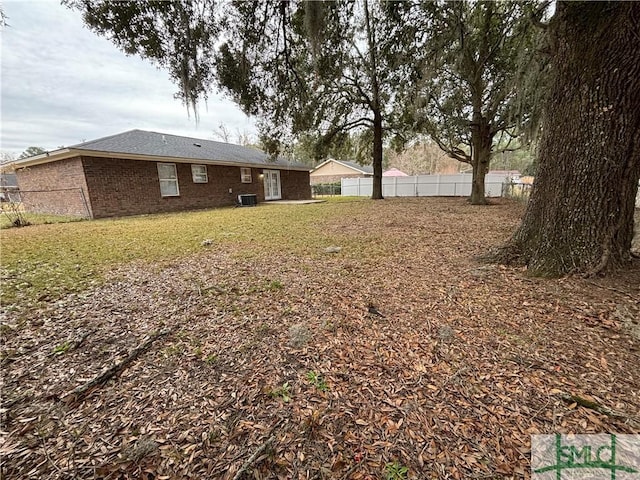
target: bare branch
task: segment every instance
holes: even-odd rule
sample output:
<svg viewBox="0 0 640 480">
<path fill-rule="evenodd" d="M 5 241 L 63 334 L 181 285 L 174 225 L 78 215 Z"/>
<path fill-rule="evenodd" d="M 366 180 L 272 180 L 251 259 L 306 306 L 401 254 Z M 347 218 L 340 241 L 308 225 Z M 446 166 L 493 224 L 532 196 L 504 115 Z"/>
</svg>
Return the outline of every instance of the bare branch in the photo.
<svg viewBox="0 0 640 480">
<path fill-rule="evenodd" d="M 545 0 L 536 11 L 531 14 L 530 18 L 530 22 L 535 26 L 544 30 L 548 28 L 549 24 L 541 21 L 540 18 L 543 14 L 546 9 L 552 4 L 551 0 Z"/>
</svg>

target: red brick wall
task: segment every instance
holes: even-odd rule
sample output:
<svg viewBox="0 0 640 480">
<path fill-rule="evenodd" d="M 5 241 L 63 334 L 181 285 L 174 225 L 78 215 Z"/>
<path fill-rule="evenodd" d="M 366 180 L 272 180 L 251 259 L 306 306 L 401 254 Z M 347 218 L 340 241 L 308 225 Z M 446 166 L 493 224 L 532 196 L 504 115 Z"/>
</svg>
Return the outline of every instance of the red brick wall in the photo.
<svg viewBox="0 0 640 480">
<path fill-rule="evenodd" d="M 208 183 L 193 183 L 190 163 L 176 163 L 180 196 L 176 197 L 165 197 L 161 196 L 156 162 L 127 160 L 114 158 L 98 158 L 84 156 L 30 167 L 17 171 L 20 190 L 45 190 L 74 189 L 67 192 L 56 191 L 43 194 L 24 194 L 25 204 L 31 211 L 80 216 L 90 216 L 96 218 L 177 211 L 235 205 L 238 194 L 256 194 L 259 202 L 264 202 L 264 187 L 260 175 L 264 168 L 252 168 L 252 183 L 241 183 L 240 167 L 207 165 Z M 309 172 L 281 170 L 282 199 L 311 199 Z M 85 201 L 80 193 L 80 189 L 84 190 Z"/>
<path fill-rule="evenodd" d="M 194 183 L 192 179 L 191 164 L 176 163 L 178 177 L 179 197 L 165 197 L 161 196 L 156 162 L 87 157 L 83 157 L 88 189 L 95 218 L 176 211 L 235 205 L 238 194 L 256 194 L 259 202 L 264 201 L 264 189 L 260 175 L 262 168 L 252 168 L 252 183 L 241 183 L 240 167 L 207 165 L 208 183 Z M 284 199 L 304 199 L 311 198 L 309 178 L 308 172 L 288 171 L 281 171 L 282 195 Z"/>
<path fill-rule="evenodd" d="M 311 198 L 311 192 L 309 172 L 305 171 L 280 170 L 282 199 L 287 200 L 305 200 Z M 264 198 L 264 190 L 262 194 Z M 263 188 L 261 183 L 261 188 Z"/>
<path fill-rule="evenodd" d="M 32 212 L 85 217 L 91 217 L 91 207 L 88 200 L 87 187 L 80 158 L 72 158 L 55 162 L 18 169 L 16 172 L 21 193 L 21 197 L 26 210 Z"/>
</svg>

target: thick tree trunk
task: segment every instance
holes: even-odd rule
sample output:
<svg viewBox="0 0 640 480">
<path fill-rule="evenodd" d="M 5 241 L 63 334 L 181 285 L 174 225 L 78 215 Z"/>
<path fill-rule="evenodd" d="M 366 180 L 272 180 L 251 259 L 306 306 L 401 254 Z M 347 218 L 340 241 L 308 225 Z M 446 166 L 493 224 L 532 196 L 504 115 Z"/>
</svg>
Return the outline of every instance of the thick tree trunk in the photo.
<svg viewBox="0 0 640 480">
<path fill-rule="evenodd" d="M 640 173 L 640 2 L 591 2 L 569 3 L 559 2 L 549 28 L 552 50 L 552 90 L 546 106 L 537 175 L 534 188 L 521 226 L 503 253 L 526 264 L 533 275 L 558 276 L 569 273 L 593 274 L 620 267 L 631 259 L 630 250 L 633 233 L 634 204 Z"/>
<path fill-rule="evenodd" d="M 373 180 L 372 199 L 383 199 L 382 190 L 382 171 L 383 149 L 383 140 L 382 117 L 380 111 L 374 111 L 373 140 Z"/>
<path fill-rule="evenodd" d="M 472 134 L 472 156 L 471 160 L 472 170 L 472 189 L 470 199 L 470 203 L 474 205 L 483 205 L 487 204 L 485 193 L 485 176 L 489 169 L 490 158 L 493 139 L 490 128 L 486 120 L 480 113 L 475 113 L 471 130 Z"/>
<path fill-rule="evenodd" d="M 487 204 L 485 193 L 485 178 L 487 171 L 486 164 L 476 162 L 472 164 L 472 188 L 469 200 L 472 205 L 483 205 Z"/>
<path fill-rule="evenodd" d="M 369 72 L 371 84 L 372 97 L 370 102 L 370 106 L 374 116 L 373 121 L 373 173 L 372 200 L 383 199 L 382 190 L 382 171 L 383 149 L 383 132 L 380 91 L 378 79 L 377 58 L 378 47 L 375 35 L 375 15 L 370 14 L 368 0 L 364 0 L 365 26 L 366 24 L 369 60 Z"/>
</svg>

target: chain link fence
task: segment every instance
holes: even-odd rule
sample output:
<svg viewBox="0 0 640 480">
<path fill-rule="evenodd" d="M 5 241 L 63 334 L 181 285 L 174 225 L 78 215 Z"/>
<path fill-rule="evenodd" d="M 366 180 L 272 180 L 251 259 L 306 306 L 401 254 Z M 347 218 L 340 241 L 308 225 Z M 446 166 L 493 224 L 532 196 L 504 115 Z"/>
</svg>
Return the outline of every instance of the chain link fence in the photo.
<svg viewBox="0 0 640 480">
<path fill-rule="evenodd" d="M 533 184 L 529 184 L 510 182 L 508 181 L 502 184 L 502 197 L 515 199 L 524 201 L 528 201 L 532 190 Z"/>
<path fill-rule="evenodd" d="M 0 191 L 0 202 L 3 212 L 12 212 L 17 214 L 18 212 L 90 218 L 91 214 L 87 199 L 83 189 L 79 188 L 44 190 L 20 190 L 8 187 L 3 187 Z"/>
<path fill-rule="evenodd" d="M 325 184 L 315 184 L 311 185 L 312 193 L 312 197 L 335 196 L 341 196 L 341 183 L 327 183 Z"/>
</svg>

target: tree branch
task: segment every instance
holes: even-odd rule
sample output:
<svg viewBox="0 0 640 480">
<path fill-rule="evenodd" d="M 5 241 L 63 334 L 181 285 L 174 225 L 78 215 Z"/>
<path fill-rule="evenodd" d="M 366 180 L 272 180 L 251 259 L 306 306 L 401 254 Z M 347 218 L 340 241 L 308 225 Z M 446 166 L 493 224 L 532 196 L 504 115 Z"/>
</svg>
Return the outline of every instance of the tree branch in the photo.
<svg viewBox="0 0 640 480">
<path fill-rule="evenodd" d="M 64 395 L 61 399 L 68 399 L 77 400 L 83 397 L 88 391 L 94 387 L 104 383 L 114 376 L 118 374 L 123 370 L 142 353 L 149 349 L 154 341 L 161 337 L 171 333 L 171 329 L 167 328 L 149 336 L 145 341 L 133 350 L 121 361 L 104 370 L 97 376 L 91 380 Z"/>
<path fill-rule="evenodd" d="M 345 75 L 344 77 L 348 82 L 347 84 L 357 89 L 360 95 L 364 101 L 367 106 L 372 109 L 374 108 L 372 99 L 368 95 L 362 88 L 360 84 L 356 78 L 352 78 Z"/>
<path fill-rule="evenodd" d="M 439 148 L 445 152 L 452 158 L 461 162 L 470 164 L 471 162 L 470 158 L 466 155 L 464 151 L 450 144 L 446 145 L 438 136 L 433 133 L 430 133 L 430 138 L 437 144 Z"/>
<path fill-rule="evenodd" d="M 239 470 L 238 470 L 232 480 L 239 480 L 247 469 L 250 468 L 263 451 L 275 441 L 275 435 L 271 435 L 263 444 L 261 444 L 258 448 L 244 463 Z"/>
<path fill-rule="evenodd" d="M 347 131 L 359 127 L 370 127 L 373 125 L 373 121 L 371 119 L 364 117 L 355 120 L 350 122 L 346 122 L 341 125 L 333 127 L 325 136 L 325 137 L 329 138 L 343 131 Z"/>
<path fill-rule="evenodd" d="M 544 30 L 548 28 L 549 24 L 541 21 L 540 18 L 541 16 L 551 3 L 551 0 L 545 0 L 536 11 L 532 13 L 529 20 L 535 26 Z"/>
<path fill-rule="evenodd" d="M 280 8 L 281 20 L 283 39 L 283 51 L 288 69 L 292 72 L 297 82 L 301 88 L 302 92 L 304 92 L 304 84 L 300 78 L 296 70 L 291 63 L 289 49 L 287 41 L 287 19 L 286 21 L 287 13 L 287 1 L 282 0 L 280 3 Z"/>
</svg>

